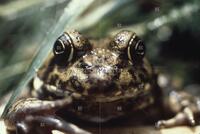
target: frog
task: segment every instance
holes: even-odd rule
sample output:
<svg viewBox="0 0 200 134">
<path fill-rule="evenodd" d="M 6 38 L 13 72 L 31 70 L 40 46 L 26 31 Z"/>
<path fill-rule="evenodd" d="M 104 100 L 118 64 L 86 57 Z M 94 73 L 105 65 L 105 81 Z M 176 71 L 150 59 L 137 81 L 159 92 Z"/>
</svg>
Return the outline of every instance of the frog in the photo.
<svg viewBox="0 0 200 134">
<path fill-rule="evenodd" d="M 200 111 L 199 98 L 183 91 L 173 91 L 166 97 L 164 97 L 162 90 L 158 83 L 158 74 L 145 55 L 146 49 L 144 42 L 134 32 L 127 30 L 122 30 L 112 37 L 106 37 L 102 39 L 95 39 L 84 36 L 76 30 L 68 30 L 56 39 L 52 51 L 47 59 L 38 71 L 36 76 L 31 81 L 29 87 L 29 92 L 27 96 L 16 101 L 9 109 L 7 114 L 4 119 L 8 131 L 22 134 L 43 133 L 50 134 L 54 129 L 64 133 L 83 134 L 90 134 L 91 132 L 80 127 L 60 116 L 59 113 L 67 113 L 67 116 L 74 116 L 81 120 L 94 123 L 103 123 L 122 118 L 126 116 L 133 116 L 137 117 L 137 113 L 155 107 L 167 107 L 167 109 L 173 111 L 173 116 L 167 119 L 160 119 L 155 123 L 156 128 L 164 128 L 182 125 L 194 126 Z"/>
</svg>

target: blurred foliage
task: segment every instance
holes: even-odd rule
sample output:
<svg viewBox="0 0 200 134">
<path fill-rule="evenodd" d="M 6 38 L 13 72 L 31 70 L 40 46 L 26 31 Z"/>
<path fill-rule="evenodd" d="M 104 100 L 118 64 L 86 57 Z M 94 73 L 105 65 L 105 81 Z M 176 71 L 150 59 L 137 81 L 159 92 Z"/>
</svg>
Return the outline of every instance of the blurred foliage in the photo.
<svg viewBox="0 0 200 134">
<path fill-rule="evenodd" d="M 110 35 L 113 35 L 121 29 L 128 29 L 136 32 L 144 41 L 147 45 L 147 56 L 157 68 L 163 70 L 182 82 L 181 86 L 196 83 L 200 83 L 200 78 L 198 74 L 200 74 L 200 53 L 198 52 L 200 49 L 200 41 L 199 37 L 200 33 L 200 29 L 199 25 L 200 21 L 200 2 L 197 0 L 143 0 L 97 0 L 85 7 L 83 11 L 76 10 L 64 12 L 70 3 L 77 0 L 14 0 L 4 1 L 6 0 L 0 2 L 0 95 L 3 95 L 12 89 L 15 89 L 23 75 L 33 58 L 34 58 L 37 63 L 39 55 L 44 56 L 48 51 L 43 50 L 43 46 L 48 45 L 52 46 L 53 42 L 62 31 L 74 28 L 91 37 L 99 38 Z M 74 19 L 68 25 L 68 18 L 65 18 L 60 24 L 60 20 L 65 13 L 70 19 L 77 15 L 78 18 Z M 85 5 L 81 2 L 76 2 L 81 8 Z M 38 69 L 28 68 L 35 72 Z M 66 23 L 65 29 L 64 27 L 64 23 Z M 54 30 L 58 30 L 54 34 Z"/>
</svg>

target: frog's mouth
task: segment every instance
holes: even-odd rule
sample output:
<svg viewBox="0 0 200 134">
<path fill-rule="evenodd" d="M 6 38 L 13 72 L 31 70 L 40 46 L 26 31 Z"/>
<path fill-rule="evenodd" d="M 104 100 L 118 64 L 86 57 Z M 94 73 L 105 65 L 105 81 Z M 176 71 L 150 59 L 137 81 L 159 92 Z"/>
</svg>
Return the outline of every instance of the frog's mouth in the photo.
<svg viewBox="0 0 200 134">
<path fill-rule="evenodd" d="M 152 91 L 151 90 L 153 89 L 150 85 L 149 83 L 145 83 L 142 89 L 136 88 L 131 88 L 127 90 L 122 92 L 122 91 L 119 90 L 108 95 L 108 94 L 97 95 L 89 96 L 91 98 L 95 101 L 98 102 L 102 103 L 111 102 L 117 101 L 119 100 L 134 99 L 140 98 L 147 95 L 151 94 Z"/>
<path fill-rule="evenodd" d="M 69 96 L 74 96 L 76 98 L 81 98 L 85 100 L 91 100 L 95 102 L 103 103 L 107 103 L 121 100 L 134 99 L 132 100 L 151 94 L 152 86 L 151 88 L 147 82 L 146 86 L 142 89 L 138 90 L 139 89 L 134 89 L 134 91 L 128 90 L 122 93 L 122 91 L 120 94 L 120 91 L 114 93 L 116 94 L 109 94 L 111 95 L 105 94 L 87 95 L 81 94 L 72 90 L 71 92 L 70 90 L 64 91 L 60 89 L 57 89 L 55 86 L 46 84 L 44 89 L 46 89 L 46 91 L 44 91 L 49 93 L 47 94 L 51 94 L 51 96 L 53 95 L 59 98 L 61 98 Z"/>
<path fill-rule="evenodd" d="M 93 93 L 85 95 L 81 93 L 77 92 L 73 90 L 65 90 L 59 89 L 53 85 L 48 84 L 44 84 L 44 83 L 40 78 L 36 77 L 33 81 L 34 90 L 32 91 L 34 92 L 33 97 L 35 93 L 38 97 L 39 92 L 41 95 L 41 91 L 39 89 L 43 88 L 42 92 L 43 96 L 45 93 L 46 95 L 55 96 L 56 98 L 60 98 L 68 96 L 80 96 L 80 97 L 95 101 L 95 102 L 99 102 L 104 103 L 111 102 L 119 100 L 128 99 L 133 98 L 131 99 L 136 99 L 149 94 L 153 88 L 153 87 L 149 86 L 152 84 L 148 83 L 144 83 L 141 85 L 134 88 L 131 88 L 125 91 L 119 90 L 121 89 L 115 90 L 113 91 L 108 94 L 109 93 L 95 94 Z"/>
</svg>

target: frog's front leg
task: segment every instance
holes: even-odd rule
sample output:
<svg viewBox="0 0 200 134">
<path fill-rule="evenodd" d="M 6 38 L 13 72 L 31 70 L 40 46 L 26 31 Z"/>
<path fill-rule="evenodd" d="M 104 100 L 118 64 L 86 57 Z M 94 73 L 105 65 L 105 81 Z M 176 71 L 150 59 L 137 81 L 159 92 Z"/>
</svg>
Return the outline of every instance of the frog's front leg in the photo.
<svg viewBox="0 0 200 134">
<path fill-rule="evenodd" d="M 50 134 L 52 130 L 58 130 L 65 133 L 80 134 L 88 134 L 90 133 L 86 131 L 81 129 L 74 125 L 63 120 L 57 116 L 56 116 L 55 112 L 59 109 L 63 107 L 66 107 L 72 103 L 72 97 L 68 97 L 60 100 L 50 101 L 39 100 L 35 98 L 29 98 L 20 100 L 13 104 L 11 108 L 9 110 L 7 115 L 4 119 L 4 121 L 9 131 L 16 131 L 17 133 L 24 134 L 29 134 L 36 133 L 41 134 L 45 133 L 46 134 Z"/>
<path fill-rule="evenodd" d="M 196 125 L 196 119 L 199 114 L 200 114 L 200 111 L 199 106 L 200 108 L 199 102 L 199 98 L 196 97 L 190 94 L 183 91 L 182 92 L 172 91 L 170 94 L 168 99 L 167 100 L 168 105 L 167 107 L 176 114 L 175 116 L 170 119 L 166 120 L 161 120 L 156 123 L 156 127 L 159 128 L 176 126 L 183 125 L 188 125 L 192 126 Z"/>
</svg>

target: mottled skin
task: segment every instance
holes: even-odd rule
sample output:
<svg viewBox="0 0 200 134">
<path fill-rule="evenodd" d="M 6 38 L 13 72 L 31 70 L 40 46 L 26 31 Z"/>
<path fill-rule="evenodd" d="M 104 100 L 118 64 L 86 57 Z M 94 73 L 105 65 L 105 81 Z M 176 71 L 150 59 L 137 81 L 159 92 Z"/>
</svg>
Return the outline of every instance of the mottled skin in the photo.
<svg viewBox="0 0 200 134">
<path fill-rule="evenodd" d="M 95 122 L 106 122 L 112 119 L 127 115 L 145 109 L 145 108 L 163 104 L 162 102 L 162 95 L 157 84 L 157 77 L 153 69 L 144 56 L 145 52 L 145 47 L 141 40 L 137 37 L 135 33 L 128 31 L 122 31 L 113 38 L 107 38 L 98 41 L 94 40 L 89 41 L 79 33 L 73 30 L 65 33 L 56 40 L 54 47 L 53 52 L 41 68 L 32 82 L 31 96 L 36 98 L 20 100 L 11 107 L 5 120 L 8 128 L 10 131 L 16 130 L 26 134 L 33 133 L 32 128 L 40 126 L 36 133 L 49 133 L 55 129 L 65 132 L 76 133 L 89 133 L 63 120 L 56 115 L 56 112 L 61 108 L 71 113 L 84 120 Z M 182 93 L 173 92 L 169 98 L 168 105 L 177 115 L 173 119 L 158 122 L 156 127 L 167 127 L 184 124 L 196 124 L 192 114 L 199 113 L 199 109 L 197 107 L 197 100 L 190 95 Z M 41 127 L 41 123 L 45 123 L 45 127 Z M 61 125 L 55 125 L 58 121 Z"/>
</svg>

